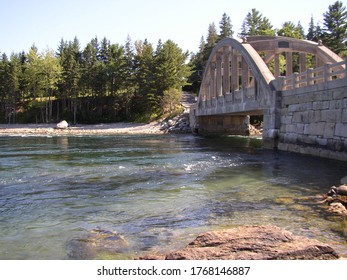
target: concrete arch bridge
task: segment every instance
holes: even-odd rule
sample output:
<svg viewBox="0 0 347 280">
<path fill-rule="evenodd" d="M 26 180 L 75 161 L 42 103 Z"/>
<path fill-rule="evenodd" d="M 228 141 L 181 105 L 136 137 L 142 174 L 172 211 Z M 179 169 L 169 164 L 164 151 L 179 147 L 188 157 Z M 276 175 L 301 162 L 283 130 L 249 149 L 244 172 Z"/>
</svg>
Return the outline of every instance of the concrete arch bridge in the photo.
<svg viewBox="0 0 347 280">
<path fill-rule="evenodd" d="M 256 115 L 263 115 L 263 143 L 264 147 L 310 154 L 326 157 L 347 160 L 347 78 L 346 61 L 321 44 L 310 41 L 284 37 L 255 36 L 242 39 L 228 38 L 221 40 L 213 50 L 206 65 L 197 102 L 190 109 L 190 120 L 193 131 L 200 134 L 228 134 L 249 135 L 249 116 Z"/>
</svg>

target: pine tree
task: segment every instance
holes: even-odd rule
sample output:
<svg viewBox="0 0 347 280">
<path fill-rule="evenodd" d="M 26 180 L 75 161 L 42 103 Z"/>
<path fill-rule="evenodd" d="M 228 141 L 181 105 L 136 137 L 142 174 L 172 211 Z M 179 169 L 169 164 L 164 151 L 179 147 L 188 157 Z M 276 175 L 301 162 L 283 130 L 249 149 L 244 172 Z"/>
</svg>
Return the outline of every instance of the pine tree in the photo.
<svg viewBox="0 0 347 280">
<path fill-rule="evenodd" d="M 134 86 L 134 75 L 135 64 L 134 66 L 135 58 L 135 50 L 130 36 L 128 34 L 126 42 L 124 46 L 124 57 L 126 66 L 125 81 L 126 86 L 124 86 L 132 92 L 134 92 L 133 88 Z"/>
<path fill-rule="evenodd" d="M 301 39 L 305 39 L 305 32 L 303 27 L 300 21 L 299 21 L 296 27 L 297 33 L 299 36 L 297 36 Z"/>
<path fill-rule="evenodd" d="M 310 24 L 309 22 L 308 32 L 305 39 L 317 42 L 322 38 L 322 32 L 321 27 L 318 25 L 319 24 L 315 25 L 313 17 L 311 15 Z"/>
<path fill-rule="evenodd" d="M 105 37 L 104 37 L 101 42 L 100 45 L 99 56 L 99 60 L 106 64 L 109 62 L 110 55 L 109 53 L 110 45 L 110 41 Z"/>
<path fill-rule="evenodd" d="M 206 47 L 209 48 L 215 48 L 213 47 L 217 44 L 219 37 L 219 36 L 217 32 L 216 27 L 214 23 L 211 23 L 208 28 L 207 42 Z"/>
<path fill-rule="evenodd" d="M 131 110 L 131 104 L 135 94 L 136 90 L 136 82 L 134 73 L 135 69 L 135 50 L 130 36 L 128 34 L 124 47 L 124 59 L 125 63 L 124 68 L 125 66 L 124 73 L 124 88 L 122 96 L 122 99 L 124 103 L 125 111 L 125 115 L 128 120 L 131 116 L 132 111 Z"/>
<path fill-rule="evenodd" d="M 156 88 L 159 94 L 161 94 L 166 90 L 172 88 L 176 89 L 181 90 L 183 86 L 187 84 L 187 78 L 190 74 L 190 70 L 188 66 L 185 62 L 188 56 L 188 53 L 183 51 L 180 47 L 171 40 L 167 40 L 162 46 L 156 57 L 156 78 L 157 84 Z"/>
<path fill-rule="evenodd" d="M 45 92 L 46 101 L 45 104 L 45 121 L 49 123 L 52 119 L 53 107 L 52 109 L 54 93 L 58 88 L 58 84 L 62 77 L 62 69 L 57 58 L 52 50 L 48 50 L 43 54 L 42 69 L 42 91 Z"/>
<path fill-rule="evenodd" d="M 232 37 L 234 32 L 233 33 L 232 27 L 233 27 L 231 23 L 230 17 L 225 13 L 224 13 L 220 22 L 219 23 L 220 31 L 219 40 L 230 37 Z"/>
<path fill-rule="evenodd" d="M 154 50 L 152 44 L 146 39 L 143 41 L 136 41 L 135 44 L 136 54 L 134 58 L 134 81 L 136 84 L 136 89 L 134 106 L 133 110 L 141 115 L 147 115 L 151 113 L 150 99 L 149 97 L 155 94 L 154 87 L 154 83 L 155 81 L 153 76 L 154 72 Z"/>
<path fill-rule="evenodd" d="M 124 47 L 117 44 L 111 44 L 109 50 L 109 63 L 107 66 L 107 75 L 108 79 L 107 81 L 109 90 L 111 95 L 114 96 L 118 92 L 123 89 L 124 89 L 126 85 L 125 81 L 126 79 L 127 67 L 125 58 Z"/>
<path fill-rule="evenodd" d="M 2 109 L 4 113 L 4 120 L 9 123 L 14 123 L 16 120 L 16 93 L 18 86 L 16 74 L 16 67 L 15 63 L 10 61 L 5 53 L 3 53 L 2 58 L 0 62 L 0 98 Z"/>
<path fill-rule="evenodd" d="M 28 82 L 29 97 L 30 96 L 35 101 L 39 94 L 40 94 L 41 82 L 41 78 L 40 76 L 42 72 L 42 60 L 39 55 L 37 47 L 34 44 L 30 49 L 28 55 L 28 71 L 26 71 L 26 78 Z"/>
<path fill-rule="evenodd" d="M 242 24 L 241 32 L 240 35 L 243 36 L 268 35 L 273 36 L 275 35 L 275 31 L 269 19 L 263 16 L 258 10 L 254 9 L 252 9 L 250 13 L 248 13 Z"/>
<path fill-rule="evenodd" d="M 298 39 L 304 39 L 303 29 L 300 23 L 300 21 L 296 27 L 293 22 L 289 21 L 286 21 L 288 22 L 283 23 L 282 28 L 277 31 L 277 35 L 280 36 L 290 37 Z"/>
<path fill-rule="evenodd" d="M 81 76 L 81 69 L 82 55 L 80 51 L 80 47 L 79 40 L 75 36 L 74 40 L 69 42 L 70 43 L 61 44 L 62 47 L 59 51 L 58 49 L 60 62 L 62 69 L 62 78 L 59 84 L 59 90 L 61 94 L 63 106 L 63 111 L 72 112 L 72 116 L 65 113 L 64 117 L 71 118 L 74 124 L 77 120 L 77 102 L 79 90 L 79 84 Z"/>
<path fill-rule="evenodd" d="M 97 59 L 97 51 L 92 44 L 93 43 L 88 43 L 84 49 L 82 53 L 81 74 L 80 84 L 81 88 L 81 93 L 86 96 L 92 96 L 96 97 L 96 93 L 93 89 L 94 79 L 95 81 L 94 73 L 95 75 L 94 67 L 98 60 Z"/>
<path fill-rule="evenodd" d="M 182 92 L 182 87 L 187 84 L 187 79 L 190 74 L 190 67 L 185 63 L 188 56 L 188 52 L 183 52 L 181 48 L 171 40 L 168 40 L 157 50 L 155 60 L 155 87 L 156 95 L 152 97 L 152 108 L 156 113 L 162 114 L 166 107 L 170 107 L 169 111 L 172 111 L 174 106 L 173 102 L 168 101 L 171 97 L 175 100 L 180 98 L 176 96 L 174 99 L 175 92 L 178 94 Z"/>
<path fill-rule="evenodd" d="M 342 53 L 347 51 L 347 47 L 345 43 L 347 36 L 347 13 L 346 8 L 341 1 L 336 1 L 334 4 L 329 6 L 327 12 L 323 14 L 324 18 L 324 23 L 323 32 L 322 36 L 324 44 L 333 51 L 338 54 L 342 54 Z"/>
<path fill-rule="evenodd" d="M 61 39 L 57 49 L 56 54 L 57 57 L 62 57 L 64 52 L 68 45 L 68 44 L 62 37 Z"/>
<path fill-rule="evenodd" d="M 202 57 L 203 57 L 204 64 L 207 62 L 212 51 L 217 44 L 219 37 L 214 23 L 211 23 L 208 28 L 208 35 L 207 33 L 206 43 L 203 49 Z"/>
</svg>

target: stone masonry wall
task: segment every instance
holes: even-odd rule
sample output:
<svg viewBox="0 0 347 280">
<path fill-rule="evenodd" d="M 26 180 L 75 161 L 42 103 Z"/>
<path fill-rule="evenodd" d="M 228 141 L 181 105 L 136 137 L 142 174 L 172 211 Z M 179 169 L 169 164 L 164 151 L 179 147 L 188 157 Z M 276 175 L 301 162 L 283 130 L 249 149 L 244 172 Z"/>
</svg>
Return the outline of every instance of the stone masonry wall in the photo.
<svg viewBox="0 0 347 280">
<path fill-rule="evenodd" d="M 346 79 L 342 79 L 326 83 L 313 85 L 309 87 L 295 89 L 282 92 L 281 105 L 281 115 L 278 144 L 278 148 L 282 150 L 341 160 L 347 160 L 347 86 Z"/>
<path fill-rule="evenodd" d="M 201 116 L 197 118 L 199 124 L 199 128 L 198 133 L 202 135 L 249 135 L 250 131 L 249 130 L 249 125 L 250 121 L 249 116 L 243 116 L 221 115 L 210 116 Z"/>
</svg>

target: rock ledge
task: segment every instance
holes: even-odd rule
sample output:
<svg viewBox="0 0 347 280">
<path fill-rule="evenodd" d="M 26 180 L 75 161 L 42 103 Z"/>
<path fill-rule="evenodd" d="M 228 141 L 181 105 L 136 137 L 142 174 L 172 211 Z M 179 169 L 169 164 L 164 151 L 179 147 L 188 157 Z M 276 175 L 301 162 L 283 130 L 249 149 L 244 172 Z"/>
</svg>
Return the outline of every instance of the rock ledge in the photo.
<svg viewBox="0 0 347 280">
<path fill-rule="evenodd" d="M 138 258 L 142 260 L 160 259 L 173 260 L 292 260 L 296 259 L 303 260 L 320 260 L 337 259 L 338 255 L 332 248 L 316 240 L 306 238 L 294 235 L 290 232 L 274 226 L 244 226 L 226 230 L 206 232 L 200 235 L 185 248 L 171 252 L 165 255 L 148 255 Z"/>
</svg>

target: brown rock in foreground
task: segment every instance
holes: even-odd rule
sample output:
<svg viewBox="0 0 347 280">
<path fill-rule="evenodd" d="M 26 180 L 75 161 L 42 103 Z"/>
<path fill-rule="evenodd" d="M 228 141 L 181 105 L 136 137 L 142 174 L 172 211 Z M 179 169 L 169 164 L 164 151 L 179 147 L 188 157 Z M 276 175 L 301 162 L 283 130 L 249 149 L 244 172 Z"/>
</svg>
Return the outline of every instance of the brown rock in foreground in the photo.
<svg viewBox="0 0 347 280">
<path fill-rule="evenodd" d="M 273 226 L 245 226 L 232 229 L 219 231 L 214 231 L 201 234 L 196 239 L 183 249 L 171 252 L 165 255 L 147 255 L 138 259 L 155 259 L 178 260 L 292 260 L 296 259 L 303 260 L 320 260 L 337 259 L 338 255 L 332 248 L 315 240 L 293 235 L 292 233 Z"/>
</svg>

